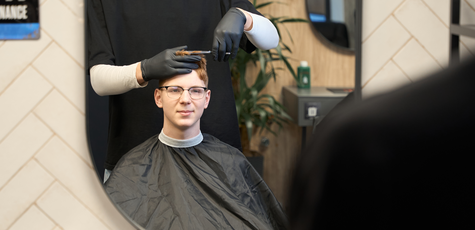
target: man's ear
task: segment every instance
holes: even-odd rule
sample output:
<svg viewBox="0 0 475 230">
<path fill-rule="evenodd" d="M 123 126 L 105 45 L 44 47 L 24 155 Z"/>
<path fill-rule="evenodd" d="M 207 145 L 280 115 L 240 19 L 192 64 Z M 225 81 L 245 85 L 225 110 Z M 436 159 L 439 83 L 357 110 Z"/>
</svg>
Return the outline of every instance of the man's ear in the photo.
<svg viewBox="0 0 475 230">
<path fill-rule="evenodd" d="M 204 108 L 206 109 L 208 107 L 210 99 L 211 94 L 211 90 L 208 90 L 205 97 L 206 102 L 205 100 L 205 104 Z"/>
<path fill-rule="evenodd" d="M 161 100 L 161 96 L 162 92 L 161 90 L 157 88 L 156 90 L 155 88 L 154 95 L 154 96 L 156 104 L 159 108 L 163 108 L 163 105 Z"/>
</svg>

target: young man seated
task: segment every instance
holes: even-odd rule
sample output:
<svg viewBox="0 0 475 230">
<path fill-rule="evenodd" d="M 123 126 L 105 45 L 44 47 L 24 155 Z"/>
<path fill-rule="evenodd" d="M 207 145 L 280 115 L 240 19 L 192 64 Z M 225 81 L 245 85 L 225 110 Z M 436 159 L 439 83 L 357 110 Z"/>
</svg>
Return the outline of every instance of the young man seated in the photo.
<svg viewBox="0 0 475 230">
<path fill-rule="evenodd" d="M 153 136 L 124 155 L 117 164 L 105 185 L 105 189 L 115 203 L 137 223 L 147 229 L 287 229 L 287 220 L 280 204 L 266 184 L 240 151 L 210 135 L 200 133 L 200 119 L 210 100 L 211 92 L 207 87 L 208 79 L 206 69 L 206 61 L 203 57 L 198 68 L 189 74 L 179 75 L 160 82 L 160 87 L 154 91 L 155 103 L 164 111 L 164 121 L 161 133 Z"/>
</svg>

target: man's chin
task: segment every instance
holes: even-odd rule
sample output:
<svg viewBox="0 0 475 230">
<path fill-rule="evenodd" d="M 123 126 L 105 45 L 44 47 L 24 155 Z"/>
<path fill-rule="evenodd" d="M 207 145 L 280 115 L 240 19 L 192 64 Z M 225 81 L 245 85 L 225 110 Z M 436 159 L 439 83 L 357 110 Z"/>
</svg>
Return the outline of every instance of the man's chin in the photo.
<svg viewBox="0 0 475 230">
<path fill-rule="evenodd" d="M 187 130 L 193 127 L 196 123 L 196 122 L 187 121 L 185 122 L 181 122 L 176 124 L 177 128 L 183 131 Z"/>
<path fill-rule="evenodd" d="M 200 119 L 196 119 L 196 117 L 191 116 L 189 117 L 181 117 L 177 119 L 173 122 L 174 126 L 183 131 L 187 130 L 200 123 Z"/>
</svg>

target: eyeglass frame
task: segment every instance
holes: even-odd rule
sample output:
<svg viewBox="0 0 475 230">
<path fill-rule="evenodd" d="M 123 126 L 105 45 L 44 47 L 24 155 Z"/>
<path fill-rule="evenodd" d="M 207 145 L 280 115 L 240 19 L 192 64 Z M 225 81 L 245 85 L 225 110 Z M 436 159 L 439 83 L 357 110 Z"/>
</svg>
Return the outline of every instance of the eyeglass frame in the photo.
<svg viewBox="0 0 475 230">
<path fill-rule="evenodd" d="M 166 89 L 167 96 L 172 99 L 177 99 L 181 98 L 182 95 L 185 90 L 188 91 L 190 98 L 194 100 L 199 100 L 204 98 L 205 97 L 205 93 L 209 90 L 207 87 L 202 87 L 198 86 L 194 87 L 189 87 L 191 88 L 186 89 L 180 86 L 162 86 L 157 88 L 160 90 L 164 88 Z M 175 98 L 171 97 L 168 93 L 168 88 L 171 87 L 177 87 L 182 89 L 182 91 L 179 97 Z M 204 93 L 205 92 L 202 97 L 197 99 L 192 97 L 190 90 L 190 89 L 194 89 L 192 88 L 200 88 L 204 89 Z"/>
</svg>

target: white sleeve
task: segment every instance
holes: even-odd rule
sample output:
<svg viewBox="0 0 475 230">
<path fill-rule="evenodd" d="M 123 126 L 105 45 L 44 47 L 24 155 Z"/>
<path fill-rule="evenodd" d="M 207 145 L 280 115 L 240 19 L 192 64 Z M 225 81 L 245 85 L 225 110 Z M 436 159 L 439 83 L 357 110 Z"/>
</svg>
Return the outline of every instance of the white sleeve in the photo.
<svg viewBox="0 0 475 230">
<path fill-rule="evenodd" d="M 110 65 L 100 64 L 93 66 L 90 70 L 90 78 L 92 87 L 97 94 L 101 96 L 122 94 L 136 88 L 141 88 L 145 87 L 149 83 L 145 83 L 142 85 L 138 84 L 136 77 L 136 68 L 138 63 L 133 64 L 125 66 L 116 66 Z"/>
<path fill-rule="evenodd" d="M 248 12 L 251 16 L 253 20 L 253 25 L 252 29 L 248 31 L 244 31 L 250 41 L 258 48 L 264 50 L 268 50 L 276 47 L 279 43 L 279 36 L 276 29 L 270 20 L 260 15 L 253 14 Z"/>
</svg>

